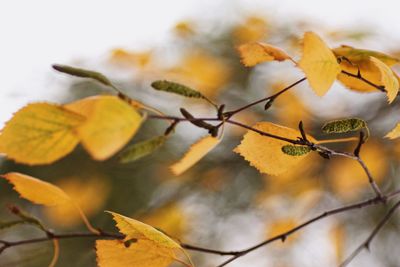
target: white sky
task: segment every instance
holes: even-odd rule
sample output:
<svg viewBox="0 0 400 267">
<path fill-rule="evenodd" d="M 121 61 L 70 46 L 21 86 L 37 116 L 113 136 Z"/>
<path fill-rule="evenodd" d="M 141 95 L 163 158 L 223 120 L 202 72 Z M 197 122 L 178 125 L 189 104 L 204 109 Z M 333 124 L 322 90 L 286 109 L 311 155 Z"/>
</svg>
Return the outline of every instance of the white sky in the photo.
<svg viewBox="0 0 400 267">
<path fill-rule="evenodd" d="M 111 1 L 93 0 L 70 0 L 66 1 L 46 0 L 14 0 L 10 1 L 0 0 L 0 125 L 10 118 L 11 113 L 28 102 L 40 100 L 50 100 L 56 97 L 58 88 L 50 69 L 51 63 L 67 63 L 82 58 L 91 59 L 104 56 L 113 47 L 139 48 L 155 42 L 161 42 L 168 34 L 173 25 L 181 19 L 202 16 L 214 16 L 238 6 L 245 7 L 239 10 L 250 10 L 255 6 L 283 19 L 287 17 L 310 17 L 330 26 L 345 26 L 363 23 L 384 30 L 385 34 L 400 35 L 398 17 L 400 4 L 399 0 L 337 0 L 333 1 L 315 0 L 212 0 L 208 1 L 186 0 L 115 0 Z"/>
</svg>

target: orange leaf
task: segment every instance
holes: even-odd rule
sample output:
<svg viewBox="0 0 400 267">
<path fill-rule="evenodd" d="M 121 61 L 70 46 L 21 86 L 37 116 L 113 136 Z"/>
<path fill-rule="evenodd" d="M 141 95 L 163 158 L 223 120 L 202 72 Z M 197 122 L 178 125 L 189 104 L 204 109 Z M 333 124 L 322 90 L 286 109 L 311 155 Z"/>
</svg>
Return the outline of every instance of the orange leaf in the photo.
<svg viewBox="0 0 400 267">
<path fill-rule="evenodd" d="M 279 48 L 265 43 L 257 42 L 252 43 L 241 44 L 238 48 L 239 53 L 243 64 L 248 67 L 254 66 L 258 64 L 263 62 L 276 60 L 277 61 L 292 60 L 290 56 L 286 52 Z"/>
</svg>

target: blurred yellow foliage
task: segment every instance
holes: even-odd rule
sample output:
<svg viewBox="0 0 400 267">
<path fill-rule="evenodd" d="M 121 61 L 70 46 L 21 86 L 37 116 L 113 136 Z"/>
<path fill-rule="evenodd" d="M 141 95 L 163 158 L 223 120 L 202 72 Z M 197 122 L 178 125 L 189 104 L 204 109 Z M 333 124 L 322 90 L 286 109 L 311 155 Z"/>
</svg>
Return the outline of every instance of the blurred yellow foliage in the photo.
<svg viewBox="0 0 400 267">
<path fill-rule="evenodd" d="M 230 75 L 230 69 L 228 64 L 222 59 L 216 56 L 211 55 L 201 51 L 198 51 L 187 54 L 177 65 L 166 72 L 167 79 L 175 80 L 199 91 L 206 96 L 211 98 L 217 95 L 219 90 L 229 81 Z"/>
<path fill-rule="evenodd" d="M 129 51 L 119 48 L 118 49 L 114 49 L 111 53 L 111 61 L 116 63 L 120 63 L 121 64 L 126 65 L 129 67 L 136 67 L 143 68 L 147 66 L 148 66 L 151 61 L 153 56 L 152 51 L 143 51 L 137 52 Z"/>
<path fill-rule="evenodd" d="M 361 193 L 369 188 L 368 178 L 358 162 L 354 160 L 343 158 L 332 158 L 330 164 L 327 165 L 327 174 L 330 179 L 332 190 L 340 197 L 346 200 L 351 200 L 356 198 Z M 381 182 L 383 179 L 388 167 L 388 161 L 386 153 L 383 147 L 379 143 L 372 140 L 369 140 L 362 148 L 360 155 L 368 167 L 376 182 Z"/>
<path fill-rule="evenodd" d="M 238 43 L 243 43 L 260 41 L 264 39 L 268 36 L 268 24 L 266 20 L 264 18 L 256 16 L 249 16 L 243 23 L 236 26 L 233 30 L 233 36 L 234 40 Z"/>
<path fill-rule="evenodd" d="M 157 209 L 153 211 L 149 214 L 141 218 L 141 221 L 154 227 L 161 230 L 171 236 L 179 239 L 183 237 L 187 229 L 188 219 L 186 215 L 182 209 L 178 204 L 174 203 Z"/>
<path fill-rule="evenodd" d="M 174 27 L 174 33 L 179 36 L 184 38 L 187 37 L 194 35 L 196 33 L 193 23 L 192 23 L 188 21 L 180 21 L 182 22 L 178 22 Z"/>
<path fill-rule="evenodd" d="M 57 182 L 57 186 L 65 191 L 81 208 L 86 215 L 90 217 L 98 213 L 104 205 L 110 190 L 110 186 L 104 179 L 104 177 L 98 176 L 94 177 L 85 177 L 84 179 L 80 177 L 69 177 L 61 179 Z M 81 219 L 74 206 L 69 203 L 63 205 L 45 209 L 44 214 L 52 223 L 58 227 L 63 227 L 68 228 L 73 227 L 81 223 Z"/>
</svg>

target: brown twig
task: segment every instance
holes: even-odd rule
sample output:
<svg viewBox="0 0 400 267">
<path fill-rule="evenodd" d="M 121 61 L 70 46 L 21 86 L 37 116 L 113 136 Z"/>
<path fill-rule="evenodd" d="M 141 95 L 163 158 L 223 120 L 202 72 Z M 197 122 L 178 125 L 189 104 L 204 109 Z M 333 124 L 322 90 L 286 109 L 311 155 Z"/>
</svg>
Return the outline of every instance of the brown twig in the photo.
<svg viewBox="0 0 400 267">
<path fill-rule="evenodd" d="M 389 211 L 387 213 L 376 226 L 374 229 L 364 242 L 351 253 L 340 266 L 341 267 L 345 267 L 364 249 L 370 250 L 370 245 L 373 240 L 378 233 L 384 226 L 387 223 L 394 213 L 400 206 L 400 201 L 397 201 L 395 205 L 391 207 Z"/>
</svg>

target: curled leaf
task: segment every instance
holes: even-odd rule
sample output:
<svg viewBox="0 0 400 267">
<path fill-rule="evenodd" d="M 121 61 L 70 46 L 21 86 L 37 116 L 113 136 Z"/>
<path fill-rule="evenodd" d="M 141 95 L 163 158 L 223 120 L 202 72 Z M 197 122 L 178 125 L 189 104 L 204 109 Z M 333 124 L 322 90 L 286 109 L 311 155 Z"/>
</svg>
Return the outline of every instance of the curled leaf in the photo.
<svg viewBox="0 0 400 267">
<path fill-rule="evenodd" d="M 385 64 L 389 66 L 399 63 L 399 59 L 383 53 L 371 50 L 361 49 L 345 45 L 343 45 L 337 48 L 333 49 L 332 48 L 333 53 L 338 57 L 343 57 L 350 61 L 350 62 L 357 63 L 367 60 L 371 57 L 377 58 Z"/>
<path fill-rule="evenodd" d="M 199 92 L 187 86 L 178 83 L 165 80 L 160 80 L 156 81 L 153 81 L 151 85 L 154 89 L 167 92 L 178 94 L 186 97 L 193 98 L 204 98 L 204 96 Z"/>
<path fill-rule="evenodd" d="M 323 125 L 322 130 L 325 133 L 344 133 L 353 131 L 357 131 L 363 128 L 367 127 L 367 123 L 363 120 L 358 118 L 349 118 L 347 119 L 343 119 L 330 121 Z"/>
<path fill-rule="evenodd" d="M 307 146 L 300 146 L 290 145 L 286 145 L 282 147 L 282 152 L 283 152 L 288 155 L 293 156 L 301 156 L 306 154 L 310 152 L 311 150 L 311 148 Z"/>
<path fill-rule="evenodd" d="M 5 153 L 7 157 L 21 163 L 32 165 L 45 164 L 50 164 L 70 153 L 75 147 L 78 144 L 79 140 L 73 131 L 84 122 L 84 117 L 74 112 L 68 110 L 59 105 L 47 103 L 33 103 L 24 107 L 14 114 L 11 120 L 7 122 L 0 135 L 0 152 Z"/>
<path fill-rule="evenodd" d="M 399 91 L 399 82 L 393 71 L 384 63 L 380 60 L 374 57 L 370 57 L 371 62 L 379 69 L 380 75 L 380 81 L 381 83 L 384 87 L 385 88 L 389 104 L 393 102 L 393 101 L 396 97 Z"/>
<path fill-rule="evenodd" d="M 205 156 L 209 152 L 217 146 L 220 141 L 218 138 L 211 136 L 207 136 L 202 138 L 193 144 L 181 160 L 171 166 L 171 170 L 173 174 L 178 175 L 182 174 L 184 172 L 195 164 Z"/>
<path fill-rule="evenodd" d="M 256 42 L 241 44 L 238 48 L 239 53 L 241 58 L 241 62 L 247 67 L 251 67 L 263 62 L 276 60 L 277 61 L 292 60 L 290 56 L 286 52 L 279 48 L 266 43 Z"/>
<path fill-rule="evenodd" d="M 166 136 L 159 136 L 152 138 L 132 145 L 127 148 L 120 154 L 119 158 L 119 162 L 122 163 L 127 163 L 132 162 L 148 155 L 154 152 L 160 148 L 165 142 L 167 138 Z"/>
<path fill-rule="evenodd" d="M 104 85 L 109 86 L 113 86 L 109 79 L 105 76 L 102 74 L 98 72 L 89 70 L 65 65 L 56 64 L 52 66 L 53 68 L 54 69 L 60 72 L 74 76 L 84 78 L 88 78 L 93 79 L 99 82 Z"/>
<path fill-rule="evenodd" d="M 303 71 L 305 73 L 311 87 L 318 96 L 323 96 L 330 88 L 338 75 L 341 71 L 341 69 L 334 54 L 321 38 L 316 34 L 312 32 L 307 32 L 304 34 L 303 45 L 303 52 L 302 57 L 298 64 L 298 65 Z"/>
</svg>

